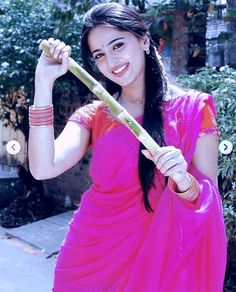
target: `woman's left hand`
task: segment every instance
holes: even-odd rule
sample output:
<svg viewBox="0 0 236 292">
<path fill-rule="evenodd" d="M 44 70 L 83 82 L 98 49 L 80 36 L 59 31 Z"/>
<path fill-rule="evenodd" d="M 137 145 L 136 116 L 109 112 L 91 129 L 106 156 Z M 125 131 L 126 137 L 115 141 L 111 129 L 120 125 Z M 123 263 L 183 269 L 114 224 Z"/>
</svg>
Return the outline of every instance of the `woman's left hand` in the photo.
<svg viewBox="0 0 236 292">
<path fill-rule="evenodd" d="M 188 166 L 186 161 L 180 149 L 178 149 L 173 146 L 167 146 L 163 147 L 160 147 L 155 154 L 155 155 L 152 156 L 148 150 L 142 150 L 143 155 L 148 159 L 152 160 L 156 166 L 157 169 L 165 176 L 171 177 L 176 183 L 180 192 L 183 192 L 187 190 L 191 185 L 191 180 L 189 176 L 187 174 L 187 168 Z"/>
</svg>

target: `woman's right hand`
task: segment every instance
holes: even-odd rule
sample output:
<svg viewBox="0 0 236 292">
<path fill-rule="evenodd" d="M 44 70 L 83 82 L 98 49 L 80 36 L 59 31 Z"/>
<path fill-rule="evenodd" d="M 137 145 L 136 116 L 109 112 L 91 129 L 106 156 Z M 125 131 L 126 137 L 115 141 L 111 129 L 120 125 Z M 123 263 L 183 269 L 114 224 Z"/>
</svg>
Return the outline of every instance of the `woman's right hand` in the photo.
<svg viewBox="0 0 236 292">
<path fill-rule="evenodd" d="M 35 75 L 35 79 L 36 83 L 39 82 L 42 84 L 42 82 L 51 84 L 52 86 L 56 79 L 67 72 L 69 64 L 69 59 L 71 52 L 71 47 L 69 46 L 57 39 L 50 38 L 48 40 L 51 45 L 50 48 L 51 56 L 49 56 L 44 52 L 42 52 L 37 65 Z"/>
</svg>

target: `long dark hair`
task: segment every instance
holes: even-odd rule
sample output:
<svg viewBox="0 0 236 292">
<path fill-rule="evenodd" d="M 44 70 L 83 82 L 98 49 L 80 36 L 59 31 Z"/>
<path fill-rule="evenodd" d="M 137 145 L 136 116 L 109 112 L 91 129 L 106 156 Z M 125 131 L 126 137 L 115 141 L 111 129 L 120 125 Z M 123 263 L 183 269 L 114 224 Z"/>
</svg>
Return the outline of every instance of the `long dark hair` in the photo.
<svg viewBox="0 0 236 292">
<path fill-rule="evenodd" d="M 121 30 L 130 32 L 139 38 L 146 36 L 148 36 L 150 40 L 150 54 L 145 54 L 145 60 L 146 64 L 145 69 L 145 92 L 146 96 L 143 119 L 142 125 L 158 144 L 162 146 L 165 145 L 163 129 L 162 108 L 163 99 L 166 93 L 167 87 L 166 81 L 163 72 L 162 67 L 157 57 L 155 47 L 150 35 L 147 27 L 140 15 L 134 10 L 128 6 L 116 3 L 103 3 L 95 6 L 87 12 L 84 18 L 84 25 L 82 30 L 81 43 L 81 56 L 86 70 L 93 76 L 104 83 L 106 88 L 111 95 L 117 92 L 121 93 L 121 87 L 105 77 L 96 69 L 88 44 L 88 36 L 91 29 L 99 25 L 111 25 Z M 139 158 L 139 175 L 144 197 L 144 204 L 146 209 L 150 212 L 152 210 L 148 197 L 148 193 L 153 184 L 154 178 L 155 166 L 153 162 L 145 158 L 141 151 L 145 147 L 140 143 Z"/>
</svg>

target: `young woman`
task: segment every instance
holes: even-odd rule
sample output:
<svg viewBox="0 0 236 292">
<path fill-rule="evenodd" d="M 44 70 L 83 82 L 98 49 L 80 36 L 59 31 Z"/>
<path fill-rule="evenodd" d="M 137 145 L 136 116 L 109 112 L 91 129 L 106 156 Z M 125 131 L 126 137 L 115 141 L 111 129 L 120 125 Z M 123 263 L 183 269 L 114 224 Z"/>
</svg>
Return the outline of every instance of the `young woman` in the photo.
<svg viewBox="0 0 236 292">
<path fill-rule="evenodd" d="M 102 101 L 95 101 L 78 109 L 70 118 L 60 136 L 54 142 L 52 94 L 53 84 L 56 79 L 67 71 L 71 49 L 61 41 L 50 39 L 52 57 L 42 53 L 36 69 L 34 102 L 29 111 L 30 123 L 29 156 L 31 173 L 38 179 L 48 179 L 59 175 L 77 163 L 91 145 L 93 152 L 90 168 L 90 173 L 93 182 L 88 191 L 83 195 L 79 209 L 75 212 L 66 238 L 62 245 L 55 269 L 54 292 L 76 291 L 107 291 L 148 292 L 159 291 L 163 292 L 186 291 L 213 292 L 222 291 L 226 258 L 226 243 L 221 202 L 217 186 L 217 168 L 218 134 L 215 122 L 215 109 L 212 96 L 183 91 L 168 84 L 161 63 L 151 39 L 147 28 L 140 16 L 132 8 L 115 3 L 95 5 L 85 16 L 81 42 L 81 51 L 85 69 L 100 80 L 119 103 L 145 128 L 161 147 L 153 156 L 143 147 L 129 130 L 117 120 Z M 58 64 L 54 58 L 62 59 L 62 64 Z"/>
</svg>

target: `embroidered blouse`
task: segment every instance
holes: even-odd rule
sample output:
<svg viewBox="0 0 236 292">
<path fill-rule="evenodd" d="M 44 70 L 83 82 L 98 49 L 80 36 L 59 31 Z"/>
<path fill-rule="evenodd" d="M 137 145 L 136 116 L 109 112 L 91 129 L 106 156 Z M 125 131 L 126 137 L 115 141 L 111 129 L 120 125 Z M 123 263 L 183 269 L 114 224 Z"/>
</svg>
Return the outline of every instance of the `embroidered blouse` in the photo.
<svg viewBox="0 0 236 292">
<path fill-rule="evenodd" d="M 109 128 L 113 128 L 113 123 L 117 124 L 117 121 L 111 118 L 108 113 L 109 111 L 106 105 L 101 101 L 95 101 L 87 105 L 83 106 L 78 109 L 69 117 L 68 121 L 72 121 L 77 123 L 83 126 L 90 131 L 92 130 L 93 118 L 96 113 L 97 117 L 96 120 L 100 121 L 102 126 L 103 122 L 110 124 Z M 203 118 L 202 119 L 201 128 L 199 133 L 199 137 L 212 134 L 219 135 L 219 130 L 218 130 L 215 117 L 211 109 L 207 103 L 202 110 L 202 114 Z M 96 127 L 96 131 L 103 133 L 106 127 Z M 104 116 L 104 110 L 108 114 Z M 98 133 L 96 133 L 95 137 L 99 137 Z"/>
</svg>

